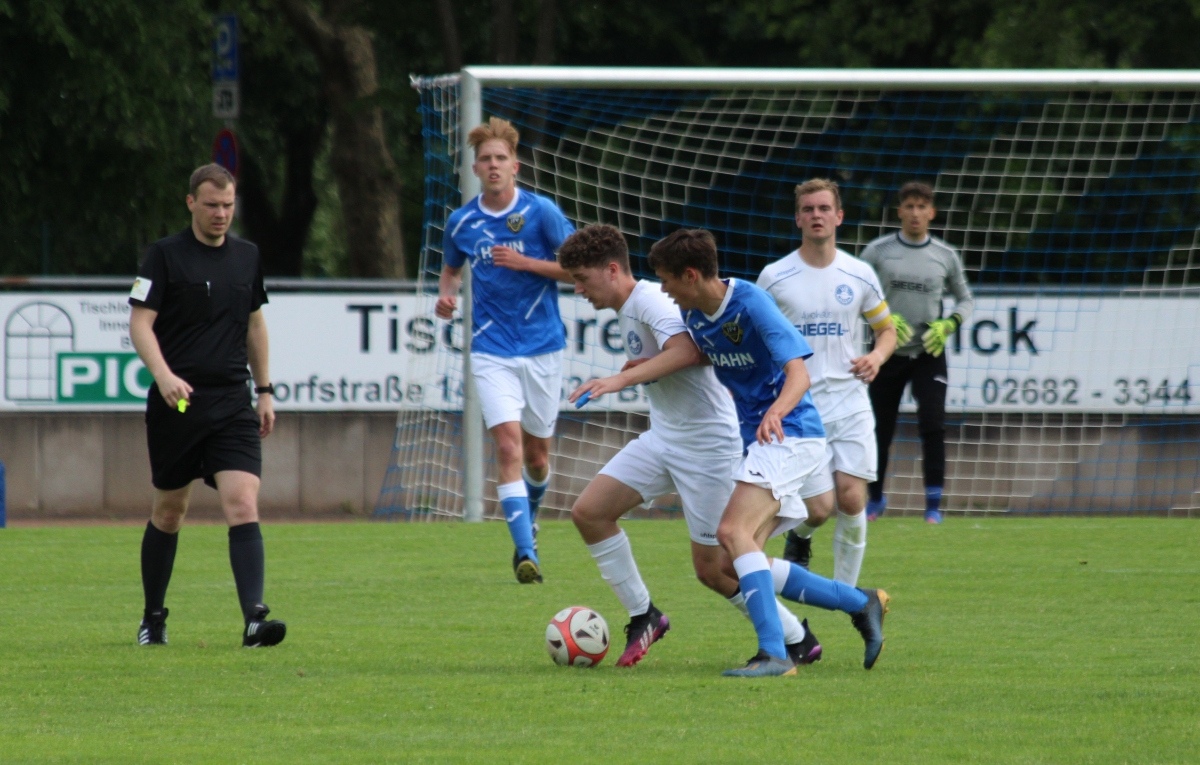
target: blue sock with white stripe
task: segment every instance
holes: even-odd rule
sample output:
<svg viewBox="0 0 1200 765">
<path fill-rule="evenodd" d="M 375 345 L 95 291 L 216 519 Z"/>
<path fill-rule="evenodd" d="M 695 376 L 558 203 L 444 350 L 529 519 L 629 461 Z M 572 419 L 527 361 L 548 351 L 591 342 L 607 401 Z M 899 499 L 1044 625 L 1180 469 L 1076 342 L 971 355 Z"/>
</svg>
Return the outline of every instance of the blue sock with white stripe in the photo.
<svg viewBox="0 0 1200 765">
<path fill-rule="evenodd" d="M 522 477 L 524 481 L 527 494 L 532 521 L 536 521 L 538 510 L 541 502 L 545 494 L 549 481 L 549 473 L 539 482 L 533 480 L 524 466 L 522 469 Z"/>
<path fill-rule="evenodd" d="M 503 513 L 519 557 L 528 557 L 536 563 L 538 560 L 533 546 L 532 523 L 530 516 L 528 499 L 524 482 L 517 481 L 497 487 Z"/>
<path fill-rule="evenodd" d="M 862 590 L 844 583 L 824 578 L 788 561 L 775 558 L 771 565 L 774 591 L 789 600 L 826 609 L 854 613 L 865 607 L 868 599 Z"/>
<path fill-rule="evenodd" d="M 760 650 L 778 658 L 787 658 L 782 624 L 773 595 L 774 589 L 771 571 L 765 554 L 758 552 L 742 555 L 734 561 L 745 606 L 756 631 Z"/>
</svg>

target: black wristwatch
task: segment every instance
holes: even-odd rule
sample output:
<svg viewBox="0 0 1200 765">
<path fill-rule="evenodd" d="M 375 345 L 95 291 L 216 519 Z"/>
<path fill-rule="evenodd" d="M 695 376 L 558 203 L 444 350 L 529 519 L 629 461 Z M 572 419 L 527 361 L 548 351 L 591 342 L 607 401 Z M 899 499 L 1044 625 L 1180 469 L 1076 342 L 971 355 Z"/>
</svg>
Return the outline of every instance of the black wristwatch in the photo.
<svg viewBox="0 0 1200 765">
<path fill-rule="evenodd" d="M 273 383 L 265 386 L 257 386 L 254 390 L 256 394 L 262 394 L 266 393 L 275 396 L 275 388 Z"/>
</svg>

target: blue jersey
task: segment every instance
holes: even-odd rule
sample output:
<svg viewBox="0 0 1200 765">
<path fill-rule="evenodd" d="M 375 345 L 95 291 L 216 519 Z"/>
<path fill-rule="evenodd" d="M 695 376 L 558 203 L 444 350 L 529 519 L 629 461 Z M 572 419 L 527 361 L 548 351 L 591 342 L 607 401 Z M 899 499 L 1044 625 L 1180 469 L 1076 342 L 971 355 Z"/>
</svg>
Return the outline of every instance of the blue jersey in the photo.
<svg viewBox="0 0 1200 765">
<path fill-rule="evenodd" d="M 683 312 L 684 321 L 701 351 L 708 357 L 720 382 L 731 391 L 736 405 L 743 444 L 747 448 L 756 441 L 756 432 L 766 412 L 781 392 L 786 378 L 783 368 L 787 362 L 797 358 L 806 359 L 813 353 L 806 340 L 783 315 L 769 294 L 752 284 L 729 278 L 726 296 L 716 315 L 711 317 L 696 309 Z M 806 391 L 800 402 L 782 420 L 785 435 L 803 438 L 823 438 L 826 434 L 810 394 Z"/>
<path fill-rule="evenodd" d="M 468 259 L 472 270 L 473 307 L 473 351 L 508 357 L 535 356 L 563 349 L 565 345 L 565 331 L 559 315 L 557 281 L 545 277 L 493 265 L 491 248 L 498 245 L 507 246 L 528 257 L 549 261 L 556 260 L 556 251 L 575 228 L 551 200 L 517 188 L 512 204 L 504 211 L 494 212 L 482 206 L 480 196 L 452 213 L 447 221 L 443 245 L 445 266 L 461 268 Z"/>
</svg>

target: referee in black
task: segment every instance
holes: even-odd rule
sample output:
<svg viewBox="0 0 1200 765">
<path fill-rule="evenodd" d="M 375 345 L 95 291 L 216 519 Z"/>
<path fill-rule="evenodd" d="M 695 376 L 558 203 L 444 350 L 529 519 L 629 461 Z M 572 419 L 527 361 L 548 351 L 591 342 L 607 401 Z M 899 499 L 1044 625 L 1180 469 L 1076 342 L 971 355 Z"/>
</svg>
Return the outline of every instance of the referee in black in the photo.
<svg viewBox="0 0 1200 765">
<path fill-rule="evenodd" d="M 261 470 L 261 440 L 272 432 L 275 417 L 268 368 L 268 331 L 260 307 L 267 302 L 257 245 L 227 234 L 234 214 L 235 180 L 222 166 L 211 164 L 198 168 L 191 176 L 187 205 L 192 215 L 192 226 L 149 247 L 131 293 L 130 335 L 136 350 L 155 381 L 149 391 L 145 418 L 154 492 L 153 512 L 143 537 L 140 559 L 146 607 L 138 633 L 139 645 L 167 644 L 165 595 L 171 576 L 179 533 L 188 508 L 192 481 L 198 477 L 217 490 L 228 525 L 230 561 L 244 618 L 243 647 L 275 646 L 285 638 L 286 624 L 268 618 L 269 609 L 263 602 L 264 552 L 257 507 Z M 252 374 L 258 395 L 257 412 L 253 406 L 248 382 Z"/>
</svg>

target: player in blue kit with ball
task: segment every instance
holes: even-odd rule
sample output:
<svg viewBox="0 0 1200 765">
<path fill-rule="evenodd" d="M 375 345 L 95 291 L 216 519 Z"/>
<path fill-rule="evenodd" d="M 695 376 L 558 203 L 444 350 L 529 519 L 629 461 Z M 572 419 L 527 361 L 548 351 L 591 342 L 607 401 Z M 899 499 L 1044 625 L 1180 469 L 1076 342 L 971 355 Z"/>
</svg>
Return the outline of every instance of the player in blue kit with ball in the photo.
<svg viewBox="0 0 1200 765">
<path fill-rule="evenodd" d="M 473 314 L 471 368 L 481 401 L 485 424 L 494 439 L 499 473 L 498 495 L 515 547 L 513 569 L 519 583 L 543 581 L 535 545 L 535 515 L 549 480 L 549 441 L 554 432 L 561 391 L 561 366 L 566 334 L 559 314 L 557 281 L 571 282 L 571 277 L 556 261 L 555 251 L 575 229 L 553 201 L 516 187 L 518 131 L 508 122 L 494 117 L 470 132 L 468 141 L 475 153 L 474 173 L 480 180 L 483 193 L 450 215 L 444 235 L 444 262 L 435 314 L 449 320 L 456 308 L 462 269 L 469 261 L 472 270 Z"/>
<path fill-rule="evenodd" d="M 790 530 L 808 516 L 800 493 L 807 478 L 823 465 L 826 443 L 821 419 L 808 393 L 809 379 L 803 360 L 813 354 L 804 338 L 783 315 L 767 292 L 745 281 L 718 278 L 716 244 L 711 234 L 703 230 L 679 230 L 653 245 L 648 258 L 665 291 L 680 308 L 689 333 L 713 367 L 719 381 L 732 392 L 746 452 L 734 476 L 735 486 L 717 530 L 717 539 L 728 555 L 759 640 L 758 652 L 744 667 L 725 671 L 726 676 L 759 677 L 795 674 L 796 668 L 785 647 L 783 629 L 772 592 L 794 601 L 848 613 L 865 641 L 864 668 L 872 669 L 884 645 L 882 626 L 889 598 L 883 590 L 862 589 L 821 577 L 783 559 L 769 560 L 763 551 L 767 538 Z"/>
</svg>

